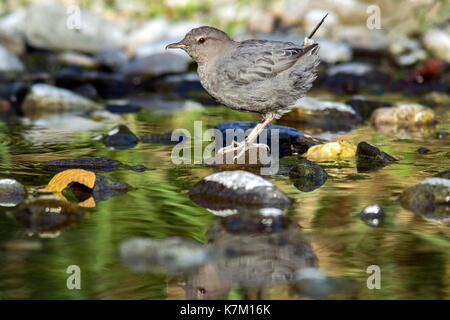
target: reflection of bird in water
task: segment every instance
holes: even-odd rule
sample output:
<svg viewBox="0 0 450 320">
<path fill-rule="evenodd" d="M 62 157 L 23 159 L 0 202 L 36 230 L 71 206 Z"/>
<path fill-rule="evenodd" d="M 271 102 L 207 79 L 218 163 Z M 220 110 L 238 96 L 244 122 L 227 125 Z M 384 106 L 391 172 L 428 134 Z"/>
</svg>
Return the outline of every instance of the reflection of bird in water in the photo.
<svg viewBox="0 0 450 320">
<path fill-rule="evenodd" d="M 318 268 L 318 260 L 309 241 L 304 236 L 301 230 L 297 225 L 291 224 L 284 230 L 277 232 L 270 232 L 264 231 L 256 233 L 243 232 L 238 234 L 229 232 L 219 225 L 214 226 L 210 231 L 211 236 L 210 245 L 214 247 L 215 251 L 223 252 L 224 256 L 216 262 L 203 265 L 196 273 L 187 278 L 185 289 L 189 299 L 211 299 L 218 298 L 224 295 L 231 289 L 235 287 L 259 289 L 269 288 L 275 285 L 294 283 L 296 272 L 308 268 Z"/>
<path fill-rule="evenodd" d="M 319 64 L 318 51 L 318 44 L 314 43 L 311 39 L 317 29 L 324 22 L 325 16 L 307 39 L 306 37 L 302 46 L 289 42 L 261 40 L 249 40 L 241 42 L 234 41 L 224 32 L 215 28 L 206 26 L 193 29 L 179 42 L 170 44 L 165 48 L 180 48 L 186 51 L 198 65 L 198 72 L 201 84 L 209 94 L 229 108 L 240 111 L 260 113 L 263 117 L 261 122 L 257 125 L 243 142 L 220 149 L 219 154 L 238 152 L 237 158 L 241 157 L 251 146 L 264 147 L 268 146 L 254 144 L 258 136 L 271 121 L 289 111 L 291 106 L 309 90 L 316 77 L 316 68 Z"/>
</svg>

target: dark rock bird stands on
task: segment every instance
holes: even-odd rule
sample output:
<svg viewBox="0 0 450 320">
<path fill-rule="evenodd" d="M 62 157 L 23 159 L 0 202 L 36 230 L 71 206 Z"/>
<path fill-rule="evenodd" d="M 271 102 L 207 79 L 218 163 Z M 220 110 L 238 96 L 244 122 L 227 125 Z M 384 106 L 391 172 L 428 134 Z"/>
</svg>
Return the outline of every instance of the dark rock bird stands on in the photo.
<svg viewBox="0 0 450 320">
<path fill-rule="evenodd" d="M 180 48 L 187 52 L 198 65 L 198 72 L 201 84 L 210 95 L 229 108 L 240 111 L 260 113 L 263 118 L 242 143 L 220 149 L 218 153 L 239 151 L 237 158 L 243 155 L 252 146 L 262 147 L 253 143 L 257 137 L 274 118 L 278 118 L 290 110 L 290 107 L 310 89 L 316 77 L 316 70 L 319 63 L 318 50 L 318 44 L 311 40 L 312 36 L 324 20 L 325 16 L 309 37 L 305 38 L 302 46 L 289 42 L 261 40 L 248 40 L 241 42 L 234 41 L 224 32 L 215 28 L 207 26 L 196 28 L 188 32 L 180 42 L 170 44 L 165 48 Z"/>
</svg>

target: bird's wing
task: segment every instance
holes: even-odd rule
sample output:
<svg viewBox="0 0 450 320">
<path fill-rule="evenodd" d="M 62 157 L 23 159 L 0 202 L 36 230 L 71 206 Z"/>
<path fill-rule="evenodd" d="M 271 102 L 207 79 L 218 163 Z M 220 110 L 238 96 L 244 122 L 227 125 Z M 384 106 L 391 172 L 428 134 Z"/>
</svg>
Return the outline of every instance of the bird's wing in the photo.
<svg viewBox="0 0 450 320">
<path fill-rule="evenodd" d="M 253 40 L 249 40 L 241 43 L 236 51 L 231 58 L 234 60 L 234 65 L 238 67 L 228 68 L 227 75 L 230 79 L 240 84 L 245 84 L 257 81 L 261 81 L 275 77 L 280 73 L 292 67 L 304 53 L 304 49 L 297 46 L 293 43 L 285 42 Z M 233 56 L 237 57 L 235 60 Z"/>
</svg>

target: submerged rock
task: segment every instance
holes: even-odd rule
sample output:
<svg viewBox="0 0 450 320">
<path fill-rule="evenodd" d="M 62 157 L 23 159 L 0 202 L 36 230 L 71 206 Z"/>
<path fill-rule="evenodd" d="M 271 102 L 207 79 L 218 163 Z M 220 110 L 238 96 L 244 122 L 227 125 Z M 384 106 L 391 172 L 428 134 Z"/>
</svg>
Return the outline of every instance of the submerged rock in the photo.
<svg viewBox="0 0 450 320">
<path fill-rule="evenodd" d="M 271 138 L 272 134 L 272 130 L 278 130 L 279 152 L 279 156 L 282 157 L 298 153 L 299 154 L 305 153 L 310 147 L 321 143 L 320 141 L 294 128 L 278 125 L 273 125 L 269 124 L 257 140 L 257 142 L 266 144 L 273 148 Z M 257 122 L 247 121 L 235 121 L 231 122 L 225 122 L 217 125 L 214 127 L 222 132 L 223 145 L 218 147 L 220 148 L 225 146 L 227 142 L 227 134 L 236 134 L 230 137 L 239 142 L 242 141 L 245 137 L 257 124 Z M 240 136 L 238 130 L 242 130 Z M 263 137 L 268 140 L 262 141 Z M 238 139 L 234 139 L 235 136 Z"/>
<path fill-rule="evenodd" d="M 113 23 L 90 11 L 83 10 L 76 6 L 66 7 L 56 4 L 46 4 L 44 5 L 33 5 L 28 9 L 25 21 L 25 35 L 27 40 L 32 46 L 52 50 L 72 50 L 93 53 L 109 47 L 122 47 L 125 41 L 125 37 L 122 31 Z"/>
<path fill-rule="evenodd" d="M 31 90 L 25 98 L 22 104 L 21 108 L 24 113 L 29 116 L 39 116 L 46 113 L 65 112 L 71 111 L 80 113 L 96 109 L 99 106 L 94 102 L 68 90 L 45 84 L 34 84 L 31 88 Z"/>
<path fill-rule="evenodd" d="M 348 291 L 350 287 L 350 282 L 344 279 L 331 277 L 327 275 L 323 272 L 317 268 L 305 268 L 297 271 L 295 277 L 297 281 L 296 286 L 300 294 L 309 298 L 314 299 L 324 299 L 328 296 L 335 293 L 340 292 Z"/>
<path fill-rule="evenodd" d="M 17 181 L 13 179 L 3 178 L 5 179 L 0 179 L 0 206 L 7 207 L 13 207 L 20 203 L 24 200 L 25 190 L 22 184 Z"/>
<path fill-rule="evenodd" d="M 193 240 L 179 237 L 175 237 L 164 239 L 136 238 L 125 240 L 120 247 L 120 254 L 123 264 L 135 272 L 162 272 L 172 274 L 176 274 L 190 272 L 194 271 L 207 262 L 212 259 L 212 253 L 208 248 Z"/>
<path fill-rule="evenodd" d="M 358 215 L 363 222 L 369 226 L 373 227 L 377 227 L 381 225 L 383 223 L 385 216 L 385 214 L 381 207 L 377 204 L 367 205 Z"/>
<path fill-rule="evenodd" d="M 250 172 L 239 170 L 234 171 L 226 171 L 215 173 L 206 177 L 191 188 L 189 195 L 192 200 L 201 206 L 218 215 L 228 215 L 240 209 L 245 210 L 268 208 L 275 208 L 283 211 L 289 207 L 290 201 L 288 197 L 281 191 L 276 188 L 272 183 Z"/>
<path fill-rule="evenodd" d="M 83 202 L 86 204 L 90 203 L 90 198 L 93 198 L 92 206 L 101 201 L 105 201 L 114 196 L 124 194 L 133 189 L 131 186 L 126 183 L 107 177 L 97 174 L 94 186 L 94 188 L 90 189 L 78 183 L 73 183 L 70 188 L 73 193 L 77 199 L 80 203 L 81 206 Z M 83 205 L 86 206 L 91 206 L 89 205 Z"/>
<path fill-rule="evenodd" d="M 102 157 L 93 157 L 91 158 L 63 159 L 59 160 L 55 160 L 46 162 L 41 165 L 45 169 L 61 171 L 68 169 L 82 169 L 91 171 L 96 172 L 107 172 L 112 171 L 123 165 L 118 161 L 109 159 Z"/>
<path fill-rule="evenodd" d="M 355 124 L 360 123 L 362 120 L 358 113 L 348 105 L 343 103 L 330 101 L 325 101 L 307 97 L 303 97 L 296 102 L 290 112 L 283 116 L 283 120 L 297 121 L 310 123 L 317 127 L 330 129 L 331 130 L 339 130 L 351 128 Z"/>
<path fill-rule="evenodd" d="M 424 125 L 433 124 L 435 121 L 435 114 L 433 110 L 427 107 L 417 104 L 401 104 L 396 107 L 388 108 L 380 108 L 375 110 L 372 114 L 371 119 L 371 123 L 377 126 L 382 125 L 396 125 L 407 126 Z"/>
<path fill-rule="evenodd" d="M 370 118 L 373 111 L 379 108 L 386 107 L 391 107 L 391 104 L 377 101 L 366 100 L 364 97 L 360 96 L 354 96 L 349 100 L 345 103 L 349 105 L 365 120 Z"/>
<path fill-rule="evenodd" d="M 373 145 L 366 142 L 360 142 L 357 147 L 356 154 L 357 170 L 359 173 L 364 172 L 368 172 L 375 171 L 387 165 L 389 162 L 396 161 L 395 158 L 382 151 Z"/>
<path fill-rule="evenodd" d="M 400 200 L 403 207 L 413 212 L 422 216 L 426 219 L 432 221 L 437 221 L 446 222 L 450 221 L 450 180 L 448 179 L 436 177 L 432 177 L 424 180 L 420 183 L 405 190 L 401 195 Z"/>
<path fill-rule="evenodd" d="M 302 159 L 290 170 L 289 175 L 291 181 L 298 190 L 305 192 L 309 192 L 314 190 L 322 186 L 326 182 L 327 178 L 327 172 L 318 165 L 308 160 Z"/>
<path fill-rule="evenodd" d="M 422 148 L 417 149 L 417 152 L 420 154 L 426 154 L 430 152 L 430 149 L 429 149 L 425 147 L 420 147 Z"/>
<path fill-rule="evenodd" d="M 119 150 L 128 149 L 135 147 L 139 141 L 139 140 L 129 128 L 124 125 L 118 125 L 112 129 L 105 135 L 103 136 L 102 140 L 104 144 L 110 148 Z"/>
<path fill-rule="evenodd" d="M 15 213 L 17 223 L 22 227 L 27 229 L 32 233 L 55 232 L 69 227 L 78 225 L 84 213 L 78 205 L 64 200 L 54 195 L 49 195 L 36 198 L 31 198 L 27 200 L 18 207 Z"/>
<path fill-rule="evenodd" d="M 355 157 L 356 147 L 352 144 L 343 140 L 339 140 L 341 141 L 330 142 L 323 144 L 317 145 L 310 148 L 304 156 L 309 160 L 324 160 L 343 159 L 353 157 Z"/>
</svg>

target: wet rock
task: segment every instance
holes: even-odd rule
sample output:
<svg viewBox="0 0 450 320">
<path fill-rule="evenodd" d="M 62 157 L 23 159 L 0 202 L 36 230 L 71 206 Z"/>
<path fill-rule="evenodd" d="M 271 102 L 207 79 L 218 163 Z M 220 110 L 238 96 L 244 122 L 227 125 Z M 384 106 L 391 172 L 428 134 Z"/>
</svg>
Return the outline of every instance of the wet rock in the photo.
<svg viewBox="0 0 450 320">
<path fill-rule="evenodd" d="M 94 101 L 100 98 L 99 94 L 97 90 L 93 85 L 89 83 L 85 83 L 75 87 L 72 90 L 73 92 L 82 96 L 86 98 Z"/>
<path fill-rule="evenodd" d="M 423 96 L 420 102 L 427 106 L 434 108 L 441 107 L 446 108 L 450 107 L 450 97 L 448 93 L 440 92 L 430 92 Z"/>
<path fill-rule="evenodd" d="M 21 105 L 23 100 L 28 92 L 29 88 L 28 87 L 24 82 L 20 81 L 14 81 L 16 82 L 0 83 L 0 97 L 1 97 L 10 102 L 12 106 L 17 107 Z"/>
<path fill-rule="evenodd" d="M 190 272 L 194 271 L 207 262 L 212 259 L 212 253 L 208 248 L 193 240 L 179 237 L 175 237 L 164 239 L 139 238 L 135 237 L 124 241 L 120 247 L 120 254 L 123 264 L 135 272 L 157 272 L 175 274 Z"/>
<path fill-rule="evenodd" d="M 119 125 L 114 128 L 110 130 L 107 134 L 103 136 L 102 140 L 104 144 L 110 148 L 119 150 L 128 149 L 135 147 L 139 141 L 139 140 L 129 128 L 123 125 Z"/>
<path fill-rule="evenodd" d="M 432 29 L 426 32 L 423 37 L 423 41 L 426 48 L 430 51 L 437 57 L 444 60 L 448 63 L 450 63 L 450 37 L 449 33 L 450 27 L 445 28 L 447 29 Z"/>
<path fill-rule="evenodd" d="M 272 130 L 278 130 L 279 142 L 279 156 L 282 157 L 298 153 L 299 154 L 305 153 L 310 147 L 321 143 L 320 141 L 307 135 L 296 129 L 291 127 L 276 125 L 267 125 L 265 132 L 256 140 L 260 143 L 264 143 L 272 147 L 271 135 L 272 137 Z M 227 129 L 232 134 L 241 135 L 234 140 L 239 142 L 243 140 L 248 133 L 257 125 L 257 122 L 245 121 L 234 121 L 232 122 L 225 122 L 217 125 L 214 127 L 222 132 L 223 146 L 219 146 L 219 148 L 224 147 L 227 142 Z M 239 134 L 238 130 L 242 130 L 244 134 Z M 262 141 L 262 136 L 268 140 Z"/>
<path fill-rule="evenodd" d="M 109 103 L 106 107 L 106 108 L 109 112 L 118 114 L 133 113 L 138 113 L 142 108 L 142 106 L 130 103 Z"/>
<path fill-rule="evenodd" d="M 57 60 L 61 63 L 65 65 L 72 66 L 76 66 L 84 68 L 96 68 L 97 64 L 95 60 L 91 57 L 85 54 L 75 52 L 67 51 L 61 53 L 57 55 Z"/>
<path fill-rule="evenodd" d="M 353 94 L 362 91 L 379 94 L 383 92 L 389 80 L 389 76 L 375 69 L 371 65 L 364 63 L 352 62 L 350 63 L 340 64 L 329 69 L 327 73 L 320 81 L 322 85 L 337 93 L 349 93 Z"/>
<path fill-rule="evenodd" d="M 407 66 L 412 65 L 422 60 L 425 60 L 427 56 L 426 51 L 422 49 L 420 41 L 403 36 L 402 37 L 393 39 L 389 45 L 389 49 L 392 54 L 395 58 L 398 64 L 402 66 Z"/>
<path fill-rule="evenodd" d="M 296 102 L 290 112 L 284 115 L 283 118 L 285 120 L 305 122 L 317 127 L 328 130 L 335 131 L 351 129 L 353 125 L 362 122 L 362 119 L 356 111 L 348 105 L 340 102 L 328 101 L 320 100 L 308 97 L 303 97 Z"/>
<path fill-rule="evenodd" d="M 291 181 L 298 190 L 305 192 L 309 192 L 314 190 L 322 186 L 326 182 L 327 178 L 327 172 L 318 165 L 313 162 L 303 159 L 290 170 L 289 175 Z"/>
<path fill-rule="evenodd" d="M 365 25 L 361 25 L 355 26 L 347 26 L 343 25 L 337 26 L 333 29 L 333 40 L 340 42 L 348 43 L 350 45 L 354 48 L 361 48 L 373 50 L 378 50 L 386 48 L 388 41 L 387 35 L 385 31 L 373 29 L 373 30 L 368 29 Z"/>
<path fill-rule="evenodd" d="M 309 160 L 314 160 L 319 161 L 324 160 L 343 159 L 353 157 L 355 157 L 356 147 L 352 144 L 343 140 L 331 142 L 314 146 L 309 149 L 304 156 Z"/>
<path fill-rule="evenodd" d="M 22 184 L 17 181 L 13 179 L 4 178 L 0 180 L 0 206 L 5 207 L 13 207 L 20 203 L 24 200 L 25 190 Z"/>
<path fill-rule="evenodd" d="M 358 173 L 370 172 L 375 171 L 387 165 L 389 162 L 396 161 L 395 158 L 382 151 L 373 145 L 366 142 L 360 142 L 357 147 L 356 151 L 356 155 L 357 169 Z"/>
<path fill-rule="evenodd" d="M 23 54 L 25 50 L 24 32 L 24 25 L 26 14 L 26 9 L 16 9 L 10 13 L 1 17 L 0 22 L 0 45 L 3 46 L 13 54 L 18 56 Z"/>
<path fill-rule="evenodd" d="M 46 5 L 33 5 L 28 9 L 25 21 L 25 35 L 27 40 L 32 46 L 52 50 L 72 50 L 93 53 L 109 47 L 121 47 L 125 42 L 125 37 L 122 31 L 114 24 L 106 20 L 100 16 L 89 11 L 80 9 L 79 14 L 79 19 L 75 19 L 78 12 L 72 12 L 72 15 L 67 15 L 72 7 L 66 7 L 55 4 L 50 4 Z M 81 24 L 78 27 L 77 23 Z"/>
<path fill-rule="evenodd" d="M 48 113 L 63 112 L 76 112 L 80 113 L 96 109 L 99 106 L 94 102 L 68 90 L 45 84 L 34 84 L 22 104 L 21 109 L 24 114 L 30 116 L 37 116 Z"/>
<path fill-rule="evenodd" d="M 319 55 L 322 61 L 331 64 L 335 64 L 341 62 L 346 62 L 351 60 L 353 56 L 353 51 L 349 45 L 341 42 L 336 42 L 326 39 L 318 39 L 316 43 L 319 43 L 320 47 Z"/>
<path fill-rule="evenodd" d="M 377 204 L 367 205 L 358 215 L 363 222 L 369 226 L 373 227 L 377 227 L 381 225 L 383 223 L 385 216 L 385 214 L 381 207 Z"/>
<path fill-rule="evenodd" d="M 93 157 L 91 158 L 63 159 L 59 160 L 55 160 L 46 162 L 41 165 L 44 168 L 50 170 L 62 171 L 68 169 L 82 169 L 91 171 L 96 172 L 107 172 L 112 171 L 123 165 L 118 161 L 109 159 L 102 157 Z"/>
<path fill-rule="evenodd" d="M 126 53 L 122 49 L 116 48 L 106 48 L 95 54 L 93 58 L 99 66 L 114 71 L 121 69 L 128 61 L 128 57 Z"/>
<path fill-rule="evenodd" d="M 127 77 L 138 78 L 155 77 L 166 74 L 175 73 L 179 73 L 186 72 L 188 68 L 189 63 L 189 59 L 187 57 L 174 54 L 167 52 L 163 52 L 165 53 L 156 54 L 136 59 L 126 64 L 121 70 Z"/>
<path fill-rule="evenodd" d="M 424 180 L 420 183 L 405 190 L 401 195 L 400 200 L 403 207 L 413 212 L 422 216 L 426 219 L 432 221 L 437 221 L 446 222 L 450 221 L 450 180 L 448 179 L 436 177 L 432 177 Z"/>
<path fill-rule="evenodd" d="M 430 149 L 429 149 L 425 147 L 420 147 L 422 148 L 417 149 L 417 152 L 420 154 L 426 154 L 430 152 Z"/>
<path fill-rule="evenodd" d="M 189 192 L 190 198 L 199 205 L 219 215 L 223 212 L 228 215 L 230 209 L 247 209 L 274 208 L 284 210 L 288 208 L 290 203 L 289 199 L 283 192 L 279 190 L 270 182 L 256 175 L 246 171 L 237 170 L 235 171 L 226 171 L 215 173 L 206 177 L 195 185 Z"/>
<path fill-rule="evenodd" d="M 21 61 L 5 48 L 1 46 L 0 47 L 0 73 L 4 75 L 22 73 L 24 70 L 24 66 Z"/>
<path fill-rule="evenodd" d="M 367 100 L 364 97 L 360 96 L 354 96 L 349 100 L 345 103 L 351 106 L 364 120 L 369 119 L 373 111 L 376 109 L 384 107 L 391 107 L 391 104 L 377 101 Z"/>
<path fill-rule="evenodd" d="M 126 183 L 107 177 L 100 175 L 96 174 L 96 178 L 93 190 L 85 186 L 78 183 L 73 183 L 70 187 L 70 189 L 75 196 L 78 201 L 80 206 L 95 206 L 95 204 L 101 201 L 105 201 L 114 196 L 124 194 L 133 189 L 131 186 Z M 92 205 L 86 205 L 86 203 L 92 203 Z"/>
<path fill-rule="evenodd" d="M 435 114 L 433 110 L 424 106 L 417 104 L 399 104 L 398 106 L 391 108 L 380 108 L 375 110 L 372 114 L 371 119 L 371 123 L 376 126 L 383 125 L 398 125 L 407 126 L 424 125 L 433 124 L 435 121 Z"/>
<path fill-rule="evenodd" d="M 117 73 L 113 73 L 82 69 L 77 67 L 67 67 L 58 71 L 55 76 L 55 83 L 59 86 L 70 89 L 74 89 L 87 84 L 92 84 L 95 88 L 101 97 L 109 99 L 121 98 L 132 88 L 132 84 L 128 81 L 126 79 L 124 75 Z"/>
<path fill-rule="evenodd" d="M 32 233 L 55 232 L 70 227 L 78 225 L 84 213 L 79 206 L 70 202 L 61 199 L 53 195 L 37 197 L 35 198 L 30 198 L 19 206 L 18 207 L 15 213 L 17 223 L 22 227 L 27 229 Z"/>
</svg>

